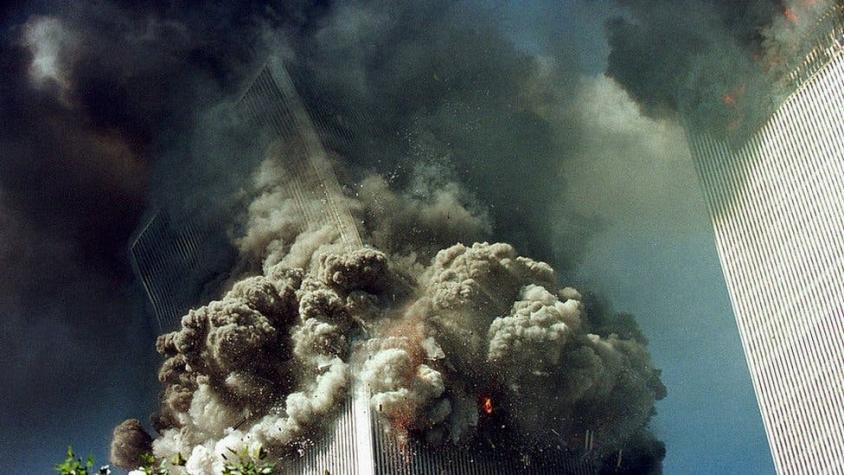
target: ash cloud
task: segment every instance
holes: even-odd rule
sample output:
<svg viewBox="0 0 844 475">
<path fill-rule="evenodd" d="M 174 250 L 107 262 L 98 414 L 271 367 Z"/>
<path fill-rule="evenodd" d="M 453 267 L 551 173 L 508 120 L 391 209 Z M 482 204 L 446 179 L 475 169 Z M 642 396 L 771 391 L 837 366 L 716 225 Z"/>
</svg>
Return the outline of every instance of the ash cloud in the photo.
<svg viewBox="0 0 844 475">
<path fill-rule="evenodd" d="M 142 455 L 150 453 L 152 449 L 152 439 L 137 419 L 129 419 L 117 426 L 113 431 L 110 458 L 116 465 L 124 467 L 137 467 L 141 465 L 142 461 Z"/>
<path fill-rule="evenodd" d="M 658 451 L 637 449 L 659 444 L 644 430 L 665 390 L 652 364 L 643 339 L 631 318 L 610 316 L 596 308 L 590 310 L 578 290 L 560 286 L 550 265 L 519 255 L 509 243 L 453 245 L 437 252 L 429 264 L 402 253 L 408 241 L 396 241 L 396 247 L 349 249 L 339 243 L 337 234 L 308 228 L 289 212 L 276 240 L 263 240 L 265 252 L 256 254 L 254 245 L 241 249 L 265 259 L 260 274 L 243 277 L 220 299 L 188 312 L 180 330 L 159 337 L 157 349 L 166 358 L 158 375 L 164 389 L 155 424 L 159 435 L 152 443 L 153 455 L 165 461 L 180 453 L 192 473 L 222 473 L 222 453 L 261 446 L 279 459 L 309 450 L 359 380 L 369 387 L 372 410 L 384 417 L 400 439 L 417 438 L 431 445 L 471 443 L 481 437 L 509 447 L 527 450 L 579 447 L 587 430 L 599 434 L 598 453 L 606 457 L 619 450 L 631 451 L 631 460 L 647 459 L 658 468 Z M 275 190 L 272 201 L 284 210 L 290 197 L 282 186 L 269 186 L 267 168 L 281 168 L 275 162 L 256 173 L 255 202 L 266 202 L 268 188 Z M 250 207 L 250 224 L 267 231 L 265 206 Z M 132 447 L 136 431 L 116 430 L 113 447 Z M 431 233 L 443 226 L 433 220 L 416 224 Z M 350 209 L 359 214 L 368 204 L 350 199 Z M 477 400 L 486 396 L 496 409 L 485 412 Z M 270 175 L 284 181 L 284 172 Z M 115 465 L 128 459 L 114 457 Z"/>
<path fill-rule="evenodd" d="M 368 139 L 378 145 L 347 158 L 361 170 L 373 169 L 389 179 L 391 187 L 403 190 L 412 185 L 413 175 L 421 162 L 445 169 L 486 207 L 494 235 L 503 240 L 516 244 L 528 254 L 569 267 L 575 263 L 579 249 L 597 227 L 591 219 L 559 205 L 560 191 L 566 186 L 565 161 L 585 133 L 574 116 L 576 87 L 580 79 L 575 54 L 562 47 L 536 53 L 523 52 L 501 30 L 502 12 L 470 2 L 422 2 L 357 1 L 340 4 L 314 28 L 296 51 L 298 61 L 336 96 L 337 102 L 347 108 L 363 111 L 371 120 Z M 565 252 L 555 247 L 562 239 L 571 243 Z"/>
</svg>

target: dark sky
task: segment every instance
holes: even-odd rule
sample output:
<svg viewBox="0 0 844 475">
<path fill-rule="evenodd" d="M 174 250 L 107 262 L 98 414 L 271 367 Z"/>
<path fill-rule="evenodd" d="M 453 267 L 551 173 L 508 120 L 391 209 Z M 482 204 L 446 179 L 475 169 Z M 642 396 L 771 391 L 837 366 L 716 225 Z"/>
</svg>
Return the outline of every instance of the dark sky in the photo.
<svg viewBox="0 0 844 475">
<path fill-rule="evenodd" d="M 217 2 L 193 8 L 174 2 L 99 2 L 81 7 L 43 1 L 3 7 L 0 42 L 0 289 L 4 383 L 0 399 L 0 456 L 20 473 L 44 473 L 69 443 L 104 460 L 111 427 L 126 417 L 146 418 L 155 404 L 157 359 L 152 346 L 154 330 L 127 259 L 127 243 L 151 203 L 177 201 L 225 206 L 226 196 L 249 170 L 231 141 L 215 147 L 217 107 L 236 96 L 266 50 L 297 53 L 337 91 L 381 112 L 379 130 L 405 131 L 418 147 L 389 146 L 358 165 L 386 173 L 405 171 L 419 161 L 446 160 L 451 173 L 491 210 L 496 238 L 515 241 L 525 253 L 552 261 L 566 277 L 605 293 L 619 310 L 633 310 L 648 335 L 657 366 L 662 366 L 670 397 L 659 404 L 655 430 L 668 446 L 667 473 L 770 473 L 772 467 L 707 222 L 676 117 L 689 86 L 697 92 L 727 87 L 690 74 L 692 61 L 726 45 L 739 63 L 756 48 L 758 30 L 779 6 L 778 2 L 660 1 L 463 1 L 452 7 L 436 0 L 388 9 L 383 1 L 243 3 L 234 8 Z M 665 37 L 684 38 L 680 48 L 654 49 Z M 689 11 L 711 19 L 703 29 Z M 384 11 L 384 21 L 364 13 Z"/>
</svg>

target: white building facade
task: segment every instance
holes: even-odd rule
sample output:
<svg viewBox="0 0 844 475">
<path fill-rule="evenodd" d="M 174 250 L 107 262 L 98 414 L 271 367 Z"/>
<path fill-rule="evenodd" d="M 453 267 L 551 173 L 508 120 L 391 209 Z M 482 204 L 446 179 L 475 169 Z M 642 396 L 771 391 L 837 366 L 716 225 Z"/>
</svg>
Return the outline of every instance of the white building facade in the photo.
<svg viewBox="0 0 844 475">
<path fill-rule="evenodd" d="M 783 474 L 844 474 L 844 46 L 844 31 L 840 17 L 844 11 L 839 6 L 817 45 L 791 74 L 793 90 L 759 129 L 741 145 L 728 144 L 703 134 L 689 133 L 690 147 L 711 213 L 719 255 L 777 471 Z"/>
<path fill-rule="evenodd" d="M 302 457 L 282 461 L 283 473 L 289 475 L 420 475 L 598 475 L 598 465 L 589 452 L 555 450 L 525 458 L 521 458 L 506 450 L 493 450 L 489 448 L 448 446 L 428 447 L 411 439 L 403 443 L 370 406 L 369 393 L 364 387 L 358 385 L 347 400 L 341 412 L 324 433 L 319 434 L 313 445 L 305 450 Z"/>
</svg>

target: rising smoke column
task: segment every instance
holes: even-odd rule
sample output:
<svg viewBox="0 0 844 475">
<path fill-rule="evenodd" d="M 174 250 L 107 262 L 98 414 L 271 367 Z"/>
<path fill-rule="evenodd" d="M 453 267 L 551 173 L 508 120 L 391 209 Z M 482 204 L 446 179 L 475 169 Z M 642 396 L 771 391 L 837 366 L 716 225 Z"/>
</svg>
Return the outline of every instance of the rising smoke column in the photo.
<svg viewBox="0 0 844 475">
<path fill-rule="evenodd" d="M 566 47 L 530 53 L 517 46 L 501 27 L 508 22 L 500 9 L 476 2 L 361 0 L 339 3 L 297 45 L 296 60 L 328 90 L 332 102 L 354 112 L 365 112 L 371 120 L 362 137 L 378 145 L 346 158 L 357 172 L 375 170 L 388 180 L 391 188 L 410 192 L 417 186 L 415 175 L 419 166 L 434 167 L 472 193 L 487 211 L 490 227 L 497 238 L 517 245 L 523 252 L 566 268 L 574 264 L 582 246 L 595 227 L 593 222 L 562 205 L 558 194 L 566 187 L 566 161 L 580 145 L 580 138 L 587 133 L 573 113 L 580 80 L 577 61 Z M 529 187 L 512 177 L 523 176 Z M 569 242 L 565 249 L 557 249 L 561 241 Z"/>
</svg>

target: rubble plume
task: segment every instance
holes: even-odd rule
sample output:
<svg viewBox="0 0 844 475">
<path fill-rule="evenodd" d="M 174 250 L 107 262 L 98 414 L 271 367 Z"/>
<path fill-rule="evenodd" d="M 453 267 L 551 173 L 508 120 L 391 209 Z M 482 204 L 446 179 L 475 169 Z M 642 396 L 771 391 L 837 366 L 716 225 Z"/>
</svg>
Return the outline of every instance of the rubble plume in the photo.
<svg viewBox="0 0 844 475">
<path fill-rule="evenodd" d="M 278 212 L 293 208 L 283 190 L 266 180 L 270 165 L 261 168 L 244 238 L 239 241 L 244 259 L 260 263 L 238 278 L 221 298 L 189 311 L 179 330 L 158 337 L 157 349 L 165 359 L 158 376 L 163 388 L 160 411 L 153 417 L 158 437 L 150 443 L 137 421 L 128 421 L 115 430 L 113 463 L 130 467 L 145 446 L 161 461 L 181 454 L 190 473 L 221 473 L 224 452 L 260 445 L 276 457 L 296 456 L 309 448 L 357 384 L 366 384 L 372 407 L 401 439 L 413 438 L 432 445 L 469 443 L 480 437 L 508 440 L 519 448 L 577 447 L 588 430 L 600 435 L 600 451 L 607 454 L 633 440 L 641 441 L 656 401 L 666 394 L 634 321 L 598 315 L 592 320 L 580 292 L 560 285 L 550 265 L 520 255 L 507 243 L 452 244 L 425 261 L 426 252 L 412 253 L 414 237 L 392 240 L 379 237 L 386 249 L 342 247 L 332 231 L 305 229 L 293 213 Z M 395 196 L 374 176 L 366 182 L 384 193 L 359 195 L 349 206 L 363 217 L 383 198 L 393 207 L 410 198 Z M 435 192 L 433 204 L 417 206 L 413 215 L 424 216 L 418 236 L 437 235 L 425 228 L 444 229 L 434 210 L 449 192 Z M 457 204 L 451 205 L 471 236 L 483 229 L 483 219 Z M 490 417 L 507 430 L 487 430 Z M 386 225 L 379 229 L 396 234 L 400 228 Z M 391 214 L 405 220 L 401 208 Z M 379 224 L 390 218 L 381 214 Z"/>
</svg>

